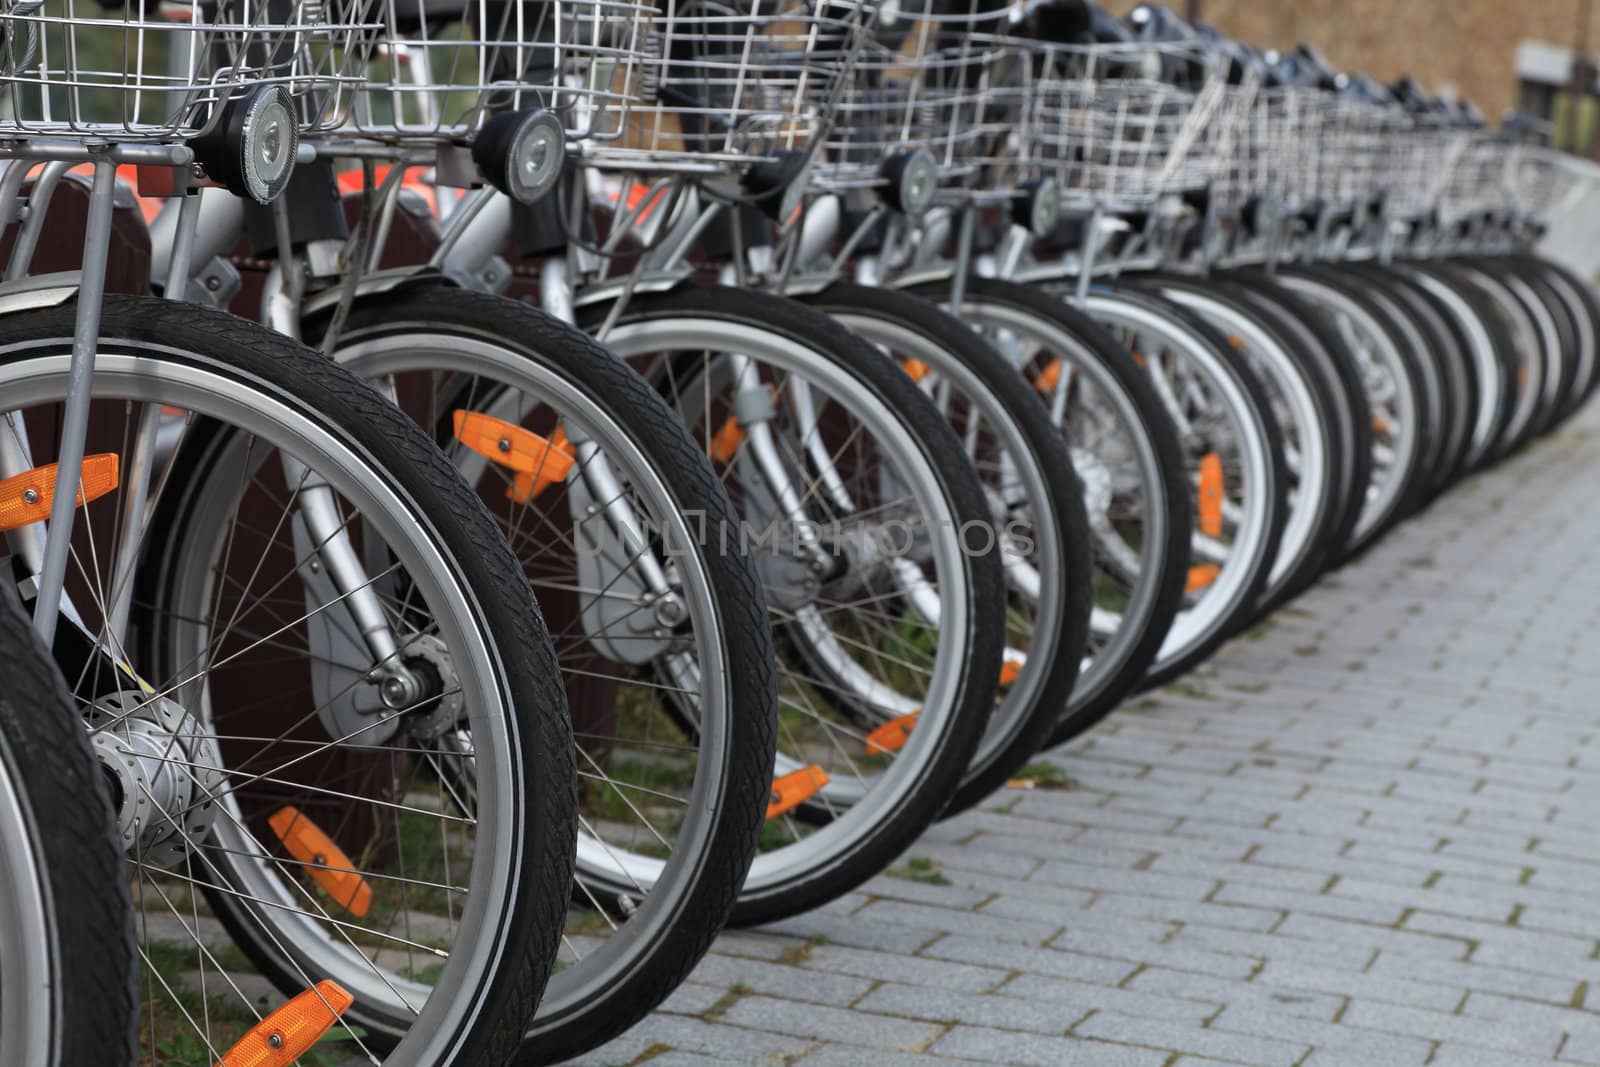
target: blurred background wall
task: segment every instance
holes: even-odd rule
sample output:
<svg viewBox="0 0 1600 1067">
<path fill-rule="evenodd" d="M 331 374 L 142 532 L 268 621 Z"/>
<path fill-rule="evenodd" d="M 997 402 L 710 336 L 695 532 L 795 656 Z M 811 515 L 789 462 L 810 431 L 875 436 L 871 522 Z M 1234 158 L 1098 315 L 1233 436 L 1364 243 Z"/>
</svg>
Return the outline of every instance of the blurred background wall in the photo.
<svg viewBox="0 0 1600 1067">
<path fill-rule="evenodd" d="M 1475 102 L 1492 121 L 1510 108 L 1519 106 L 1553 122 L 1564 145 L 1587 155 L 1596 155 L 1596 116 L 1600 111 L 1600 84 L 1592 64 L 1573 70 L 1574 46 L 1582 39 L 1584 55 L 1600 35 L 1594 0 L 1197 0 L 1166 0 L 1179 15 L 1191 15 L 1197 6 L 1200 17 L 1230 34 L 1264 47 L 1283 48 L 1304 41 L 1316 42 L 1333 64 L 1345 69 L 1361 69 L 1387 82 L 1408 72 L 1426 86 L 1446 89 Z M 1107 8 L 1121 14 L 1137 6 L 1137 0 L 1102 0 Z M 1575 83 L 1583 86 L 1576 114 L 1570 108 Z"/>
</svg>

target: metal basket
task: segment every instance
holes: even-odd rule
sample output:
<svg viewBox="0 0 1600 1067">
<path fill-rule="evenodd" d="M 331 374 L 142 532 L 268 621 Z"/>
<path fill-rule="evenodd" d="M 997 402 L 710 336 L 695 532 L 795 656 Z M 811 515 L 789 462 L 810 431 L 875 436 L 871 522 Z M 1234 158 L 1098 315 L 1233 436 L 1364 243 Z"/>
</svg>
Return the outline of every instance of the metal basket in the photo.
<svg viewBox="0 0 1600 1067">
<path fill-rule="evenodd" d="M 1511 157 L 1512 144 L 1495 130 L 1470 130 L 1459 133 L 1446 173 L 1447 179 L 1440 187 L 1439 210 L 1444 221 L 1450 222 L 1474 215 L 1509 211 L 1512 206 L 1511 176 L 1508 169 Z"/>
<path fill-rule="evenodd" d="M 119 141 L 162 141 L 192 138 L 209 132 L 219 121 L 224 101 L 262 85 L 279 85 L 292 96 L 301 127 L 306 131 L 337 126 L 352 92 L 365 81 L 366 58 L 383 25 L 371 0 L 231 0 L 221 5 L 200 2 L 103 4 L 73 0 L 11 0 L 8 12 L 0 16 L 0 86 L 4 86 L 0 134 L 98 136 Z"/>
<path fill-rule="evenodd" d="M 1381 190 L 1382 156 L 1386 131 L 1397 119 L 1392 109 L 1357 101 L 1333 93 L 1321 93 L 1319 105 L 1315 195 L 1322 204 L 1345 206 L 1368 202 Z"/>
<path fill-rule="evenodd" d="M 1381 181 L 1389 199 L 1392 215 L 1402 219 L 1420 219 L 1435 211 L 1448 181 L 1462 137 L 1461 132 L 1450 123 L 1433 116 L 1408 116 L 1386 130 L 1380 164 Z"/>
<path fill-rule="evenodd" d="M 1239 85 L 1223 85 L 1215 118 L 1206 128 L 1204 138 L 1194 151 L 1198 157 L 1209 159 L 1211 193 L 1221 205 L 1234 206 L 1242 204 L 1258 191 L 1251 180 L 1249 165 L 1253 141 L 1257 134 L 1254 122 L 1257 114 L 1257 101 L 1261 88 L 1258 81 L 1251 77 Z"/>
<path fill-rule="evenodd" d="M 757 162 L 784 151 L 811 151 L 833 112 L 850 69 L 864 42 L 872 12 L 854 0 L 669 0 L 664 10 L 653 11 L 644 27 L 649 43 L 647 54 L 627 78 L 613 82 L 627 109 L 612 110 L 608 126 L 594 129 L 583 153 L 587 164 L 633 171 L 724 171 Z"/>
<path fill-rule="evenodd" d="M 1214 152 L 1206 151 L 1211 125 L 1219 117 L 1225 86 L 1205 51 L 1197 46 L 1165 44 L 1051 46 L 1032 94 L 1028 132 L 1038 158 L 1056 167 L 1064 197 L 1112 211 L 1145 209 L 1163 195 L 1207 186 L 1221 162 Z"/>
<path fill-rule="evenodd" d="M 886 154 L 924 150 L 933 157 L 940 182 L 951 183 L 986 170 L 984 182 L 967 182 L 973 193 L 985 190 L 1003 196 L 1029 162 L 1021 134 L 1030 93 L 1034 48 L 1003 33 L 1004 11 L 918 12 L 901 9 L 892 22 L 878 26 L 852 67 L 852 75 L 839 97 L 812 178 L 814 186 L 834 190 L 883 184 L 880 165 Z"/>
<path fill-rule="evenodd" d="M 372 58 L 368 78 L 340 135 L 394 142 L 468 142 L 490 116 L 508 110 L 542 109 L 556 114 L 571 139 L 616 139 L 624 133 L 631 104 L 645 91 L 661 48 L 659 14 L 647 0 L 384 0 L 385 29 Z"/>
<path fill-rule="evenodd" d="M 1505 172 L 1510 202 L 1519 218 L 1547 225 L 1558 222 L 1582 199 L 1600 188 L 1600 166 L 1546 146 L 1521 144 L 1510 149 Z"/>
</svg>

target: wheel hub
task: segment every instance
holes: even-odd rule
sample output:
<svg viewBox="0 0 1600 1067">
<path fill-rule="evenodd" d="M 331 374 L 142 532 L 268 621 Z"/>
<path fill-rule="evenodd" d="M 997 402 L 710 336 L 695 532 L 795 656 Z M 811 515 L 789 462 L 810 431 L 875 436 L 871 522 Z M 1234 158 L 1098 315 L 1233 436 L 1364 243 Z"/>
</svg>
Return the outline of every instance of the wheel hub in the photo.
<svg viewBox="0 0 1600 1067">
<path fill-rule="evenodd" d="M 125 691 L 98 698 L 86 717 L 92 746 L 111 785 L 119 829 L 125 849 L 143 864 L 169 866 L 181 860 L 191 846 L 205 841 L 213 827 L 225 778 L 217 745 L 197 721 L 174 702 L 135 691 Z"/>
</svg>

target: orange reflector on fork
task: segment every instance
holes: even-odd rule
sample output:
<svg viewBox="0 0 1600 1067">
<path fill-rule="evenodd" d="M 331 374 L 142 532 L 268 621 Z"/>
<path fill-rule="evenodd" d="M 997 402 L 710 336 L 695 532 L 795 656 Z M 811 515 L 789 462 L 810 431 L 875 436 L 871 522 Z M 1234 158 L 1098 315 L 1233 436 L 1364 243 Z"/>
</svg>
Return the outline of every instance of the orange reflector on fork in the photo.
<svg viewBox="0 0 1600 1067">
<path fill-rule="evenodd" d="M 305 1054 L 334 1025 L 353 1002 L 353 996 L 332 980 L 324 980 L 296 996 L 261 1020 L 230 1048 L 215 1067 L 287 1067 Z"/>
<path fill-rule="evenodd" d="M 269 817 L 269 824 L 292 858 L 307 865 L 306 871 L 310 878 L 341 906 L 357 917 L 365 917 L 371 904 L 372 890 L 366 880 L 354 867 L 347 854 L 315 823 L 293 806 L 285 806 Z"/>
<path fill-rule="evenodd" d="M 53 503 L 57 481 L 57 464 L 48 464 L 0 481 L 0 531 L 7 531 L 48 519 Z M 119 477 L 119 463 L 117 453 L 104 453 L 84 457 L 80 472 L 80 482 L 77 498 L 78 507 L 117 488 Z"/>
<path fill-rule="evenodd" d="M 785 814 L 822 790 L 831 781 L 821 766 L 811 765 L 799 770 L 780 776 L 773 781 L 765 819 L 770 820 Z"/>
<path fill-rule="evenodd" d="M 506 498 L 525 505 L 551 486 L 565 481 L 577 459 L 563 428 L 558 426 L 548 439 L 509 422 L 480 413 L 458 410 L 453 413 L 454 435 L 464 446 L 516 474 L 513 485 L 506 490 Z"/>
<path fill-rule="evenodd" d="M 1205 455 L 1200 461 L 1198 485 L 1198 528 L 1202 534 L 1212 538 L 1220 537 L 1223 530 L 1224 473 L 1220 456 L 1214 452 Z"/>
</svg>

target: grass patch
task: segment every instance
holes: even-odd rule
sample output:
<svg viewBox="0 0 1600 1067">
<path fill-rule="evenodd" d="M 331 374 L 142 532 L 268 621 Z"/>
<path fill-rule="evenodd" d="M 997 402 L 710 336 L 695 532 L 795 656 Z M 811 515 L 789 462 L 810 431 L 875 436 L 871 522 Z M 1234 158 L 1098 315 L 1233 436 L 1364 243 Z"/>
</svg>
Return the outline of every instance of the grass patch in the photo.
<svg viewBox="0 0 1600 1067">
<path fill-rule="evenodd" d="M 1036 761 L 1024 767 L 1018 774 L 1015 780 L 1031 782 L 1031 788 L 1049 790 L 1066 791 L 1077 787 L 1078 783 L 1063 768 L 1047 761 Z"/>
<path fill-rule="evenodd" d="M 884 872 L 891 877 L 938 886 L 951 885 L 950 880 L 938 869 L 938 865 L 934 860 L 924 857 L 910 857 L 903 868 L 890 868 Z"/>
</svg>

